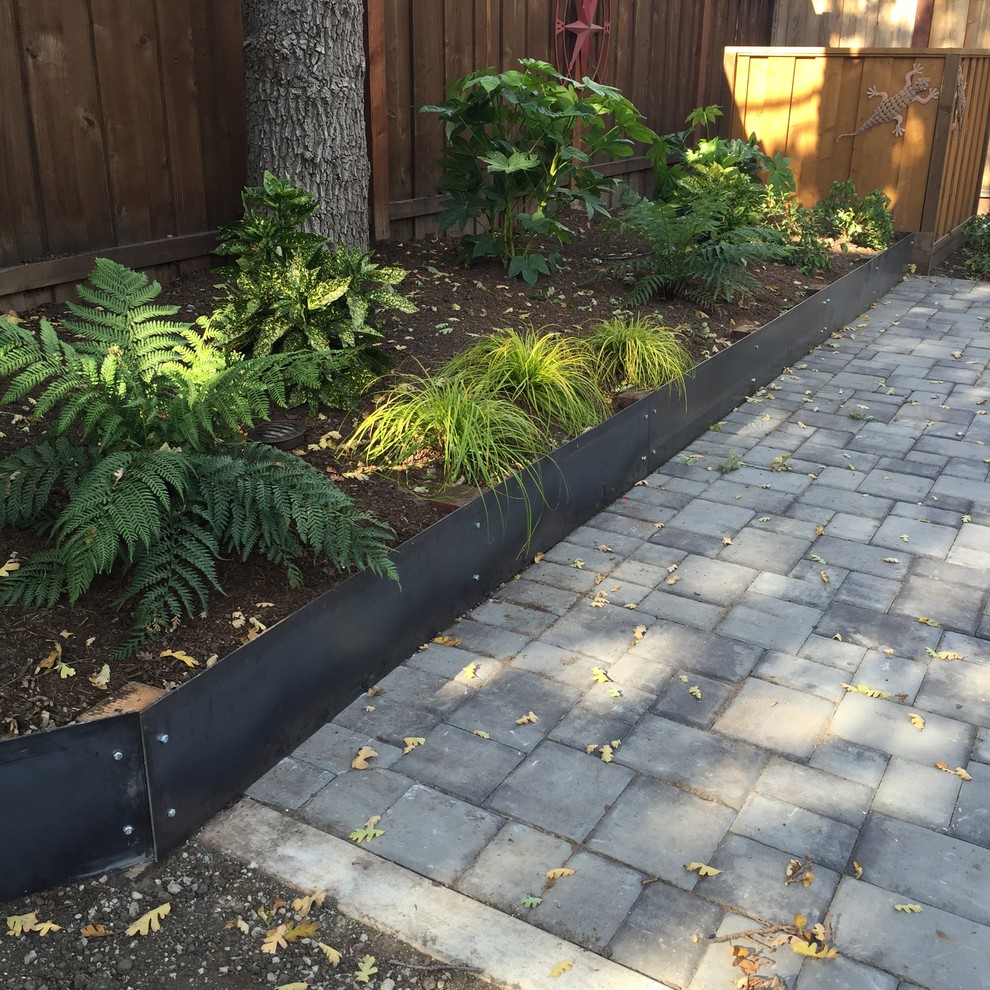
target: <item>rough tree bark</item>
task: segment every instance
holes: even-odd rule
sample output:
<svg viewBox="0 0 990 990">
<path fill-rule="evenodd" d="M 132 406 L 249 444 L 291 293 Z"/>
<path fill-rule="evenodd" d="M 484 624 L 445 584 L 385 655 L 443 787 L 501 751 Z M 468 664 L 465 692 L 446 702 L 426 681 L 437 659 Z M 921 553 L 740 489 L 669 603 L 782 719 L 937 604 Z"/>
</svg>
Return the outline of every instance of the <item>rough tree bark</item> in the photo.
<svg viewBox="0 0 990 990">
<path fill-rule="evenodd" d="M 332 241 L 367 248 L 369 236 L 369 164 L 365 125 L 365 95 L 364 0 L 243 0 L 244 48 L 249 184 L 259 184 L 265 168 L 313 194 L 322 204 L 312 228 Z"/>
</svg>

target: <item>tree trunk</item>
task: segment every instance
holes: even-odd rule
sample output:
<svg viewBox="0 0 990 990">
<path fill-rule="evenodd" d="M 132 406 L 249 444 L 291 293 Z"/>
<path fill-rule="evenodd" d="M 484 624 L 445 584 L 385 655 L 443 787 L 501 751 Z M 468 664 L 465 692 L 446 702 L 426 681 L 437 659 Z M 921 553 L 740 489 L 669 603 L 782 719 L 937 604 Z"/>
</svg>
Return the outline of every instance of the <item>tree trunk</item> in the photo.
<svg viewBox="0 0 990 990">
<path fill-rule="evenodd" d="M 331 241 L 367 248 L 369 236 L 369 167 L 365 123 L 365 94 L 364 0 L 242 0 L 244 23 L 244 48 L 249 184 L 259 184 L 265 168 L 315 196 L 322 206 L 311 227 Z"/>
</svg>

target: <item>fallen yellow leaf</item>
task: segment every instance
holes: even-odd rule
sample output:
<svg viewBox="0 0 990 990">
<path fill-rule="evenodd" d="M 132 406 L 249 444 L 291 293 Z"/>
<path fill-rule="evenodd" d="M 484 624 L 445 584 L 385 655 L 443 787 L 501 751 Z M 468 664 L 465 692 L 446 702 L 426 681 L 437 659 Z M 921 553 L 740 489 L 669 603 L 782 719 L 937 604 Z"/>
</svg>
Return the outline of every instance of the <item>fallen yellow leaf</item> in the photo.
<svg viewBox="0 0 990 990">
<path fill-rule="evenodd" d="M 922 906 L 915 904 L 895 904 L 894 907 L 895 911 L 906 913 L 921 913 L 923 909 Z"/>
<path fill-rule="evenodd" d="M 574 875 L 575 871 L 573 869 L 565 868 L 555 868 L 557 869 L 552 869 L 546 872 L 545 876 L 549 879 L 557 879 L 562 877 Z"/>
<path fill-rule="evenodd" d="M 800 955 L 823 959 L 836 957 L 840 954 L 834 947 L 830 947 L 807 941 L 795 936 L 790 936 L 789 943 L 794 952 Z"/>
<path fill-rule="evenodd" d="M 133 937 L 139 934 L 146 937 L 151 931 L 159 931 L 161 921 L 170 911 L 171 907 L 170 902 L 165 902 L 147 912 L 126 928 L 126 935 Z"/>
<path fill-rule="evenodd" d="M 309 938 L 315 933 L 319 926 L 318 922 L 314 920 L 307 920 L 294 924 L 290 923 L 285 926 L 284 937 L 286 941 L 291 943 L 303 938 Z"/>
<path fill-rule="evenodd" d="M 101 924 L 90 924 L 83 927 L 80 931 L 80 936 L 85 938 L 108 937 L 111 933 Z"/>
<path fill-rule="evenodd" d="M 6 920 L 8 928 L 8 933 L 15 936 L 19 936 L 35 929 L 38 923 L 36 911 L 28 914 L 7 916 Z"/>
<path fill-rule="evenodd" d="M 351 764 L 351 768 L 357 770 L 365 770 L 370 767 L 369 760 L 379 755 L 377 751 L 368 746 L 362 746 L 359 750 Z"/>
<path fill-rule="evenodd" d="M 404 744 L 403 755 L 408 754 L 418 747 L 425 744 L 425 737 L 406 737 L 402 739 Z"/>
<path fill-rule="evenodd" d="M 914 727 L 920 731 L 925 729 L 925 719 L 917 713 L 909 713 L 909 720 Z"/>
<path fill-rule="evenodd" d="M 460 646 L 461 638 L 443 635 L 439 635 L 433 638 L 433 642 L 439 645 L 450 647 Z"/>
<path fill-rule="evenodd" d="M 321 889 L 309 895 L 299 898 L 293 900 L 291 904 L 293 910 L 298 914 L 300 918 L 305 918 L 313 906 L 322 907 L 324 903 L 326 895 L 325 891 Z"/>
<path fill-rule="evenodd" d="M 572 969 L 574 963 L 570 960 L 565 960 L 556 964 L 551 970 L 549 974 L 550 978 L 559 978 L 564 973 Z"/>
<path fill-rule="evenodd" d="M 324 942 L 317 942 L 318 947 L 324 955 L 331 966 L 336 967 L 341 962 L 341 956 L 340 952 Z"/>
<path fill-rule="evenodd" d="M 180 661 L 190 668 L 199 665 L 199 661 L 181 650 L 176 651 L 170 650 L 163 650 L 160 654 L 162 658 L 170 657 Z"/>
<path fill-rule="evenodd" d="M 476 679 L 480 664 L 476 662 L 473 662 L 461 669 L 460 673 L 467 679 Z"/>
<path fill-rule="evenodd" d="M 711 866 L 698 862 L 692 862 L 685 865 L 685 869 L 690 872 L 697 872 L 702 877 L 707 877 L 719 875 L 722 871 Z"/>
<path fill-rule="evenodd" d="M 534 724 L 539 721 L 539 717 L 534 712 L 530 711 L 527 714 L 515 720 L 516 725 Z"/>
</svg>

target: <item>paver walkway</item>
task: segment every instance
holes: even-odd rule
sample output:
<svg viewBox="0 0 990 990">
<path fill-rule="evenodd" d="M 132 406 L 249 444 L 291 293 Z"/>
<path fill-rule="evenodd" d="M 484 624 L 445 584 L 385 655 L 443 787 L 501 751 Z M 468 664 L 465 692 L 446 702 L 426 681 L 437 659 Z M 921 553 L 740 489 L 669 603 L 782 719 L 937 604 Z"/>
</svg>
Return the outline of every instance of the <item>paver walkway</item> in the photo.
<svg viewBox="0 0 990 990">
<path fill-rule="evenodd" d="M 383 834 L 353 854 L 372 854 L 613 961 L 605 987 L 652 985 L 615 979 L 621 965 L 673 988 L 724 990 L 741 977 L 726 946 L 691 937 L 758 928 L 759 922 L 832 921 L 839 959 L 804 959 L 782 945 L 759 972 L 800 990 L 979 990 L 990 972 L 990 563 L 990 285 L 913 277 L 583 527 L 446 632 L 457 645 L 428 644 L 257 783 L 250 796 L 341 840 L 376 815 Z M 814 883 L 783 884 L 790 859 L 810 860 Z M 350 767 L 365 744 L 377 751 L 366 771 Z M 723 872 L 701 878 L 687 863 L 708 863 Z M 545 873 L 560 866 L 575 872 L 552 882 Z M 921 914 L 894 910 L 905 903 L 920 905 Z"/>
</svg>

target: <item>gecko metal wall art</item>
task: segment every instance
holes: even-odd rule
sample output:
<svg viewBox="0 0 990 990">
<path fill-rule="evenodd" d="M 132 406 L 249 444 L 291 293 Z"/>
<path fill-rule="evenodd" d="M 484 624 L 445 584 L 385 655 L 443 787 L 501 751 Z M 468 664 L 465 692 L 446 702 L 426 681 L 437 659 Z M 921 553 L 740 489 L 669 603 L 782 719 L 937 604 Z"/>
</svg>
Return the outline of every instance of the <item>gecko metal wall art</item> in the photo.
<svg viewBox="0 0 990 990">
<path fill-rule="evenodd" d="M 919 63 L 915 63 L 913 67 L 905 76 L 904 86 L 892 96 L 871 86 L 866 92 L 869 99 L 879 97 L 881 101 L 871 116 L 853 132 L 839 135 L 839 138 L 848 137 L 855 138 L 879 124 L 889 121 L 895 121 L 893 132 L 894 137 L 901 137 L 904 133 L 903 120 L 908 107 L 913 103 L 925 104 L 938 97 L 940 91 L 936 88 L 931 88 L 931 79 L 922 75 L 923 69 Z M 926 96 L 921 95 L 928 91 Z"/>
</svg>

